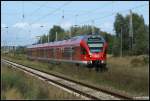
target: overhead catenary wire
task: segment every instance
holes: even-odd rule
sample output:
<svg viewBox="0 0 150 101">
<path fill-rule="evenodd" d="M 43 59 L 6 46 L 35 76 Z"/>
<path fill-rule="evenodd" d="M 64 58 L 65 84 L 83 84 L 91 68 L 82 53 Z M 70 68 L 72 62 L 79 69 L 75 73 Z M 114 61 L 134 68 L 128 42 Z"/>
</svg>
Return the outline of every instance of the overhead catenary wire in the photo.
<svg viewBox="0 0 150 101">
<path fill-rule="evenodd" d="M 104 18 L 110 17 L 111 16 L 117 13 L 118 12 L 114 12 L 108 15 L 106 15 L 102 17 L 101 18 L 100 20 Z M 130 9 L 134 9 L 139 8 L 145 6 L 145 4 L 143 5 L 144 4 L 140 5 L 139 5 L 135 7 L 131 8 Z M 91 20 L 91 19 L 85 22 L 91 21 L 93 20 L 94 21 L 100 19 L 98 18 L 94 19 Z M 125 9 L 125 10 L 118 11 L 121 12 L 125 12 L 129 10 L 129 9 Z M 64 14 L 64 12 L 62 13 Z M 64 16 L 65 15 L 63 15 L 63 16 Z"/>
<path fill-rule="evenodd" d="M 52 15 L 53 14 L 64 7 L 65 6 L 71 3 L 73 1 L 69 1 L 65 3 L 56 9 L 49 13 L 39 18 L 30 24 L 33 24 L 38 21 L 42 19 L 47 17 L 48 16 Z"/>
<path fill-rule="evenodd" d="M 100 7 L 98 7 L 92 10 L 88 11 L 87 11 L 81 14 L 75 14 L 75 26 L 77 26 L 77 18 L 78 16 L 82 16 L 90 14 L 100 9 Z M 101 9 L 106 7 L 111 4 L 115 2 L 113 0 L 112 2 L 108 2 L 104 4 L 105 5 L 101 7 Z M 60 23 L 59 21 L 57 24 Z M 64 11 L 63 14 L 64 16 Z"/>
<path fill-rule="evenodd" d="M 106 15 L 102 16 L 104 17 L 99 17 L 88 20 L 90 21 L 85 21 L 87 22 L 91 22 L 91 20 L 94 20 L 96 23 L 97 20 L 101 20 L 106 18 L 111 16 L 117 13 L 117 12 L 113 12 L 113 13 Z M 138 6 L 131 8 L 124 10 L 126 11 L 123 10 L 118 12 L 124 12 L 125 12 L 129 10 L 129 9 L 133 9 L 131 10 L 135 9 L 140 8 L 146 5 L 139 5 L 141 6 L 136 7 Z M 23 18 L 25 18 L 24 11 L 24 4 L 22 3 L 23 4 L 22 9 L 23 12 L 22 17 Z M 37 9 L 37 10 L 41 8 L 40 7 L 38 8 Z M 52 13 L 53 14 L 56 12 Z M 83 23 L 82 21 L 81 24 Z M 39 20 L 41 20 L 40 18 Z M 44 4 L 43 3 L 43 5 L 44 5 Z M 42 7 L 42 6 L 41 5 L 41 7 Z M 58 8 L 57 7 L 57 9 L 58 9 Z M 65 11 L 66 13 L 66 10 Z M 51 14 L 50 13 L 50 15 L 51 15 Z M 24 17 L 23 16 L 24 14 Z M 47 16 L 48 16 L 48 15 L 47 14 Z M 43 16 L 43 18 L 44 18 L 44 17 Z M 107 20 L 108 19 L 106 19 L 106 20 Z M 99 24 L 100 24 L 100 23 L 99 22 Z M 9 26 L 9 28 L 10 28 L 10 27 Z M 85 23 L 85 22 L 84 22 L 84 23 Z"/>
<path fill-rule="evenodd" d="M 24 23 L 25 16 L 24 11 L 24 1 L 22 1 L 22 22 Z M 24 30 L 20 28 L 18 31 L 18 34 L 21 30 L 22 31 Z M 39 10 L 43 5 L 44 7 L 44 4 L 37 9 L 35 10 Z M 28 23 L 30 29 L 31 26 L 31 24 L 29 24 Z M 29 29 L 29 33 L 32 31 Z M 33 11 L 32 15 L 34 13 Z M 16 39 L 17 41 L 17 36 Z"/>
<path fill-rule="evenodd" d="M 64 4 L 60 7 L 53 11 L 55 11 L 55 12 L 60 9 L 64 6 L 70 3 L 71 2 L 68 2 Z M 93 12 L 99 9 L 99 8 L 100 7 L 96 8 L 93 10 L 88 11 L 88 15 L 90 12 Z M 38 20 L 39 20 L 44 17 L 49 16 L 47 15 L 53 14 L 53 12 L 51 13 L 39 18 Z M 111 2 L 107 3 L 104 4 L 111 4 L 114 2 L 109 3 Z M 63 18 L 64 16 L 64 10 L 63 12 Z M 84 14 L 81 15 L 85 15 L 85 12 Z M 105 5 L 106 8 L 107 5 Z M 76 14 L 77 15 L 79 16 L 80 15 Z M 75 23 L 77 21 L 76 19 Z M 34 23 L 33 21 L 32 25 Z M 59 21 L 58 23 L 60 23 Z M 104 7 L 105 6 L 103 6 L 103 7 Z M 87 14 L 87 11 L 86 13 Z M 76 16 L 76 17 L 77 17 L 78 16 Z M 36 22 L 36 21 L 35 20 L 35 22 Z M 30 25 L 31 25 L 31 24 L 30 23 Z"/>
<path fill-rule="evenodd" d="M 102 4 L 105 6 L 95 8 L 92 10 L 81 13 L 82 14 L 79 13 L 75 15 L 76 17 L 76 15 L 84 17 L 82 16 L 86 16 L 90 14 L 95 12 L 96 11 L 104 8 L 108 6 L 109 6 L 109 5 L 114 3 L 114 1 L 110 2 L 106 2 L 108 3 Z M 74 16 L 73 14 L 72 16 Z M 116 1 L 115 2 L 116 4 Z M 103 10 L 103 12 L 104 12 L 104 11 Z"/>
<path fill-rule="evenodd" d="M 42 5 L 40 4 L 35 1 L 31 1 L 32 4 L 39 7 L 40 6 Z M 56 9 L 58 7 L 54 7 L 47 5 L 45 5 L 42 7 L 47 8 Z M 47 3 L 50 2 L 52 1 L 47 1 Z"/>
<path fill-rule="evenodd" d="M 81 10 L 77 11 L 75 8 L 75 10 L 65 9 L 64 10 L 69 13 L 76 12 L 80 12 L 78 11 L 83 12 L 88 12 L 88 10 L 86 9 Z M 57 7 L 54 7 L 45 5 L 44 7 L 46 8 L 57 9 Z M 31 3 L 37 6 L 42 6 L 40 5 L 34 1 L 30 1 L 35 3 Z"/>
<path fill-rule="evenodd" d="M 79 24 L 83 24 L 89 22 L 93 21 L 92 20 L 96 21 L 99 20 L 104 19 L 113 15 L 117 13 L 118 12 L 114 12 L 112 13 L 111 13 L 107 15 L 101 16 L 103 17 L 98 17 L 84 21 L 79 23 Z M 148 4 L 144 4 L 140 5 L 130 8 L 123 10 L 117 11 L 120 12 L 126 12 L 130 10 L 131 8 L 132 10 L 135 9 L 140 8 L 146 6 Z M 76 16 L 75 15 L 75 17 L 76 17 Z"/>
<path fill-rule="evenodd" d="M 46 7 L 44 6 L 48 4 L 48 1 L 46 2 L 45 3 L 41 5 L 36 9 L 32 12 L 31 11 L 30 17 L 34 15 L 33 14 L 40 10 L 41 8 Z"/>
<path fill-rule="evenodd" d="M 104 4 L 103 5 L 102 7 L 98 7 L 94 9 L 81 14 L 78 15 L 80 16 L 88 15 L 92 13 L 93 13 L 98 10 L 102 9 L 108 6 L 109 6 L 109 5 L 114 3 L 114 1 L 110 1 L 112 2 L 108 2 Z"/>
<path fill-rule="evenodd" d="M 70 3 L 71 2 L 67 2 L 65 3 L 56 9 L 52 12 L 47 14 L 44 16 L 43 15 L 40 19 L 39 17 L 38 22 L 41 18 L 46 17 L 49 15 L 51 15 L 62 8 Z M 30 25 L 34 24 L 34 22 L 33 22 L 28 25 Z M 64 10 L 63 12 L 63 19 L 64 17 Z M 36 21 L 35 20 L 35 22 L 36 22 Z"/>
<path fill-rule="evenodd" d="M 129 11 L 131 8 L 132 10 L 135 9 L 140 8 L 147 5 L 148 4 L 144 4 L 140 5 L 130 8 L 123 10 L 118 11 L 118 12 L 114 12 L 110 14 L 100 17 L 98 17 L 84 21 L 78 24 L 84 24 L 82 23 L 90 22 L 92 20 L 100 20 L 106 18 L 115 14 L 119 12 L 125 12 Z"/>
</svg>

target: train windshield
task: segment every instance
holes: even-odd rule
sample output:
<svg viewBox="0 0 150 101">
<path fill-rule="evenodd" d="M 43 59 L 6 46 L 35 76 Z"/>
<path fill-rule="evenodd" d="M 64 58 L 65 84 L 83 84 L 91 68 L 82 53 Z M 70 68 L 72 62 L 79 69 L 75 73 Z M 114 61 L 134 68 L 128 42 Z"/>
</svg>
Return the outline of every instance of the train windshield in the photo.
<svg viewBox="0 0 150 101">
<path fill-rule="evenodd" d="M 103 43 L 101 37 L 91 37 L 93 38 L 88 38 L 87 43 L 89 47 L 91 53 L 103 52 L 102 51 L 103 47 Z"/>
<path fill-rule="evenodd" d="M 101 52 L 103 47 L 103 43 L 88 43 L 89 48 L 91 53 L 94 53 Z"/>
</svg>

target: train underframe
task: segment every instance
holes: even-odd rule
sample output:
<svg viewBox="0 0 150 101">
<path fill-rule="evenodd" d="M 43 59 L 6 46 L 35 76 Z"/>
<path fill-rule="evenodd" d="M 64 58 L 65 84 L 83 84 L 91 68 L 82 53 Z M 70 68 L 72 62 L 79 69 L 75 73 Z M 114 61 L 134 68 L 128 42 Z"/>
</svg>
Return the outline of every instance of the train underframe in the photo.
<svg viewBox="0 0 150 101">
<path fill-rule="evenodd" d="M 29 57 L 31 56 L 27 57 L 32 60 L 42 60 L 50 62 L 50 61 L 53 62 L 59 63 L 64 62 L 71 63 L 75 63 L 78 67 L 81 63 L 81 65 L 85 65 L 89 68 L 95 68 L 97 72 L 99 69 L 104 70 L 102 69 L 107 69 L 106 66 L 106 60 L 98 60 L 84 61 L 78 60 L 80 61 L 74 60 L 69 60 L 57 59 L 43 58 L 37 57 L 39 58 L 35 57 Z"/>
<path fill-rule="evenodd" d="M 87 67 L 90 68 L 95 68 L 97 72 L 99 69 L 104 70 L 102 69 L 107 69 L 106 66 L 106 61 L 102 60 L 91 60 L 93 61 L 88 61 L 87 63 Z"/>
</svg>

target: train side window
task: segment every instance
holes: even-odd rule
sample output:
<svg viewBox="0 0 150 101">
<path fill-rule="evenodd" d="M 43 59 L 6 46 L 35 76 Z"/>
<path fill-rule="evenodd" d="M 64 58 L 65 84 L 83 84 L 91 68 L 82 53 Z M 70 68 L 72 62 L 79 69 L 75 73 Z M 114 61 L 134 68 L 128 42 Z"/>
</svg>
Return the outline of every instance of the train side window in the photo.
<svg viewBox="0 0 150 101">
<path fill-rule="evenodd" d="M 45 53 L 46 51 L 44 47 L 43 52 L 43 56 L 45 59 Z"/>
<path fill-rule="evenodd" d="M 105 49 L 104 53 L 107 54 L 107 49 Z"/>
<path fill-rule="evenodd" d="M 54 49 L 52 47 L 50 50 L 50 58 L 53 58 L 54 56 Z"/>
<path fill-rule="evenodd" d="M 37 49 L 38 55 L 38 57 L 40 57 L 40 53 L 39 49 Z"/>
<path fill-rule="evenodd" d="M 81 48 L 81 54 L 85 55 L 86 53 L 86 49 L 82 47 Z"/>
</svg>

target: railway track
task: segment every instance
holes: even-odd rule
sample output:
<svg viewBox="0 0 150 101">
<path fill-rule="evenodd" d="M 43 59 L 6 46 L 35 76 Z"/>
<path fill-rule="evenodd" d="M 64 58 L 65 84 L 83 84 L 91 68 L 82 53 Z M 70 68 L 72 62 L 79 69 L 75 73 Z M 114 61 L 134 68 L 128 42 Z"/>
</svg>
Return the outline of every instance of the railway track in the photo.
<svg viewBox="0 0 150 101">
<path fill-rule="evenodd" d="M 99 88 L 89 85 L 73 80 L 71 80 L 67 78 L 59 76 L 58 75 L 44 72 L 37 69 L 34 69 L 30 67 L 25 66 L 21 64 L 18 64 L 14 62 L 3 59 L 1 59 L 1 61 L 7 64 L 13 66 L 11 67 L 16 68 L 29 74 L 33 76 L 35 76 L 50 83 L 54 85 L 71 93 L 73 93 L 85 99 L 89 99 L 104 100 L 120 100 L 124 99 L 129 100 L 133 100 L 133 98 L 125 95 L 119 94 L 111 91 L 107 91 L 109 90 Z"/>
</svg>

